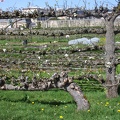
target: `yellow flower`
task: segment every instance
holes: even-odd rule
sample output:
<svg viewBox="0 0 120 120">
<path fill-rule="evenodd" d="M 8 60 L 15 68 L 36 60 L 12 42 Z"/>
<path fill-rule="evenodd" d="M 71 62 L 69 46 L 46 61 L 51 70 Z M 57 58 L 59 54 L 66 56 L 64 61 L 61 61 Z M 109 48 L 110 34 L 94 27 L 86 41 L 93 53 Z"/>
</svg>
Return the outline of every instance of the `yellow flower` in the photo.
<svg viewBox="0 0 120 120">
<path fill-rule="evenodd" d="M 117 110 L 117 112 L 120 112 L 120 110 Z"/>
<path fill-rule="evenodd" d="M 31 103 L 34 104 L 34 102 Z"/>
<path fill-rule="evenodd" d="M 90 110 L 87 111 L 90 112 Z"/>
<path fill-rule="evenodd" d="M 109 102 L 106 102 L 106 105 L 109 105 Z"/>
<path fill-rule="evenodd" d="M 44 111 L 44 108 L 40 109 L 43 111 Z"/>
<path fill-rule="evenodd" d="M 106 102 L 105 106 L 108 106 L 109 104 L 109 102 Z"/>
<path fill-rule="evenodd" d="M 60 119 L 63 119 L 63 116 L 60 116 Z"/>
</svg>

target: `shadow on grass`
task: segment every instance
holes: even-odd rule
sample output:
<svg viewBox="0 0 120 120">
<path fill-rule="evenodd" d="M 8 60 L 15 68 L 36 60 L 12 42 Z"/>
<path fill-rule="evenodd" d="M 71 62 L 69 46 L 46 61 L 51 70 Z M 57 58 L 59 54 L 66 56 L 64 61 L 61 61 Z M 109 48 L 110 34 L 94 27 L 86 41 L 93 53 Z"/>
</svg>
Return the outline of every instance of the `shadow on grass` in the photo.
<svg viewBox="0 0 120 120">
<path fill-rule="evenodd" d="M 51 101 L 53 100 L 49 101 L 45 101 L 47 100 L 42 101 L 36 100 L 32 101 L 24 98 L 22 99 L 16 100 L 12 100 L 4 98 L 2 99 L 0 99 L 1 100 L 8 102 L 21 103 L 19 102 L 24 103 L 31 104 L 33 102 L 38 104 L 42 104 L 47 105 L 54 106 L 58 105 L 57 106 L 71 104 L 75 104 L 75 101 L 60 101 L 58 100 L 59 101 L 55 100 Z"/>
<path fill-rule="evenodd" d="M 46 101 L 39 101 L 39 103 L 49 105 L 54 106 L 58 105 L 58 106 L 62 105 L 73 104 L 76 102 L 72 101 L 67 102 L 59 101 L 48 101 L 50 102 Z"/>
<path fill-rule="evenodd" d="M 120 84 L 118 87 L 118 93 L 120 96 Z"/>
</svg>

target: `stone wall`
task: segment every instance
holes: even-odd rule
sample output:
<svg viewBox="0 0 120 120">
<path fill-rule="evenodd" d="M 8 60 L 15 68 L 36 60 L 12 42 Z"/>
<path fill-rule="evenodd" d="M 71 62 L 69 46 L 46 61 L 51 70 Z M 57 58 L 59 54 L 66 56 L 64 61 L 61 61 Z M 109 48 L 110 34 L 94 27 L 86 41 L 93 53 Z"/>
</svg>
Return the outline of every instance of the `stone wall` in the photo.
<svg viewBox="0 0 120 120">
<path fill-rule="evenodd" d="M 96 19 L 86 19 L 72 20 L 52 20 L 40 21 L 42 29 L 43 28 L 52 28 L 67 27 L 87 27 L 92 26 L 90 27 L 96 26 L 100 26 L 104 27 L 105 26 L 105 22 L 104 19 L 98 19 L 94 18 Z M 2 21 L 4 22 L 0 22 L 0 28 L 4 28 L 10 24 L 6 21 Z M 18 23 L 17 21 L 17 26 L 18 28 L 21 24 L 21 26 L 25 26 L 26 22 L 25 24 L 25 20 L 23 23 L 23 21 L 19 21 Z M 115 26 L 120 26 L 120 18 L 117 18 L 115 22 Z M 14 27 L 16 27 L 16 24 L 14 24 Z M 36 22 L 35 24 L 37 25 Z"/>
<path fill-rule="evenodd" d="M 1 19 L 0 22 L 0 29 L 5 28 L 8 26 L 10 26 L 7 28 L 11 28 L 9 21 L 9 19 Z M 20 20 L 22 21 L 19 21 L 15 23 L 14 23 L 13 28 L 18 28 L 20 26 L 26 26 L 26 21 L 24 20 Z M 12 21 L 14 22 L 14 20 Z"/>
<path fill-rule="evenodd" d="M 104 19 L 81 19 L 79 20 L 56 20 L 42 21 L 41 23 L 41 27 L 46 28 L 51 28 L 66 27 L 87 27 L 92 26 L 90 27 L 96 26 L 100 26 L 104 27 L 105 26 L 105 22 Z M 115 24 L 115 26 L 120 26 L 120 19 L 116 19 Z"/>
</svg>

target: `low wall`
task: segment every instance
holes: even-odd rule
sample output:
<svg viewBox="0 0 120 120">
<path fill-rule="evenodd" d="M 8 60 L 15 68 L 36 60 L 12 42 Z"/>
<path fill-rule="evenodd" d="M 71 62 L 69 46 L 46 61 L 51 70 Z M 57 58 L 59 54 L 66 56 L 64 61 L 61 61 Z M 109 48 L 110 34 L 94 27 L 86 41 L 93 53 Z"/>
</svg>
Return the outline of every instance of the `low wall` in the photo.
<svg viewBox="0 0 120 120">
<path fill-rule="evenodd" d="M 100 26 L 104 27 L 105 26 L 105 22 L 104 19 L 81 19 L 79 20 L 53 20 L 45 21 L 41 21 L 41 27 L 46 28 L 52 28 L 67 27 L 87 27 L 92 26 L 90 27 L 95 26 Z M 120 26 L 120 19 L 116 19 L 115 24 L 115 26 Z"/>
<path fill-rule="evenodd" d="M 8 26 L 10 26 L 7 28 L 11 28 L 9 21 L 9 19 L 1 19 L 0 22 L 0 29 L 5 28 Z M 17 22 L 13 24 L 13 28 L 18 28 L 20 26 L 26 26 L 26 22 L 23 20 L 19 21 L 17 21 Z"/>
<path fill-rule="evenodd" d="M 92 26 L 90 27 L 95 26 L 100 26 L 104 27 L 105 26 L 105 22 L 104 19 L 98 19 L 94 18 L 96 19 L 86 19 L 72 20 L 52 20 L 40 21 L 42 29 L 43 28 L 53 28 L 68 27 L 87 27 Z M 25 26 L 26 22 L 20 21 L 19 22 L 18 21 L 16 25 L 15 23 L 13 27 L 15 28 L 21 26 L 19 25 L 24 26 Z M 0 22 L 0 28 L 4 28 L 10 24 L 6 21 L 2 21 L 4 22 Z M 120 26 L 120 18 L 117 18 L 115 21 L 115 26 Z M 38 21 L 35 21 L 36 26 L 37 25 L 36 22 Z"/>
</svg>

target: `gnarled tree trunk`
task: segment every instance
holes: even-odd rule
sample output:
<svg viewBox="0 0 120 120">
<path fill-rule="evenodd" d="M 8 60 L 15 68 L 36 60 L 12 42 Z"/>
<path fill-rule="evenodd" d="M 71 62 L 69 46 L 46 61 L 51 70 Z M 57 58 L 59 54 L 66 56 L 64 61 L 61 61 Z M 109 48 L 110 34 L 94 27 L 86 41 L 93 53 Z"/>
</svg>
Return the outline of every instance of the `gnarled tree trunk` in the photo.
<svg viewBox="0 0 120 120">
<path fill-rule="evenodd" d="M 66 87 L 67 90 L 71 95 L 74 99 L 77 104 L 77 110 L 85 110 L 89 109 L 90 106 L 88 101 L 84 95 L 83 94 L 79 86 L 74 83 L 71 83 L 70 85 Z"/>
<path fill-rule="evenodd" d="M 73 98 L 75 101 L 77 105 L 77 110 L 88 110 L 90 106 L 89 102 L 88 101 L 85 96 L 84 96 L 82 91 L 80 87 L 75 83 L 73 81 L 71 77 L 67 77 L 69 76 L 64 72 L 60 72 L 62 73 L 60 75 L 56 74 L 52 76 L 52 78 L 54 81 L 58 81 L 56 82 L 54 82 L 56 87 L 59 88 L 61 88 L 65 90 L 70 93 L 70 94 Z"/>
<path fill-rule="evenodd" d="M 11 84 L 6 84 L 4 80 L 0 79 L 0 89 L 5 90 L 28 90 L 32 91 L 41 90 L 47 90 L 53 88 L 57 88 L 62 89 L 70 93 L 70 94 L 73 98 L 75 101 L 77 105 L 77 110 L 85 110 L 89 109 L 90 105 L 88 101 L 84 95 L 83 94 L 83 93 L 80 88 L 75 82 L 74 84 L 72 77 L 68 77 L 67 73 L 65 72 L 61 72 L 61 74 L 55 73 L 51 78 L 47 80 L 39 81 L 34 78 L 32 81 L 32 83 L 29 83 L 26 79 L 25 81 L 20 83 L 20 86 L 15 86 Z"/>
<path fill-rule="evenodd" d="M 115 76 L 116 69 L 115 60 L 115 40 L 114 35 L 115 37 L 114 32 L 114 24 L 115 16 L 111 16 L 111 19 L 108 18 L 108 16 L 105 20 L 106 28 L 107 33 L 106 31 L 106 37 L 105 52 L 105 58 L 106 74 L 106 92 L 107 90 L 106 96 L 109 98 L 117 97 L 118 96 L 118 92 L 117 91 L 118 87 L 117 82 Z"/>
</svg>

